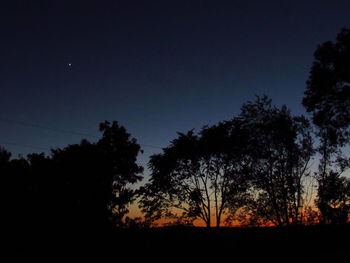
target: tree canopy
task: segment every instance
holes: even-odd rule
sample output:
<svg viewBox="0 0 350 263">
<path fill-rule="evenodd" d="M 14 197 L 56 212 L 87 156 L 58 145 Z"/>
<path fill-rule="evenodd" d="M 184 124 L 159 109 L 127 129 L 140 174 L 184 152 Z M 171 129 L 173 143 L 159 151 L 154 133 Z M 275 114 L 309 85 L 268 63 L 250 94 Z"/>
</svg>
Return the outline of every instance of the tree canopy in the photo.
<svg viewBox="0 0 350 263">
<path fill-rule="evenodd" d="M 104 228 L 112 225 L 121 226 L 124 222 L 123 220 L 128 211 L 128 206 L 134 201 L 135 191 L 131 186 L 141 180 L 143 168 L 137 164 L 136 158 L 141 151 L 140 145 L 125 129 L 116 122 L 106 122 L 100 123 L 100 130 L 103 136 L 95 144 L 83 139 L 79 144 L 73 144 L 61 149 L 53 149 L 50 155 L 40 154 L 30 154 L 26 158 L 10 159 L 11 154 L 1 148 L 0 155 L 0 168 L 3 176 L 7 179 L 6 184 L 9 190 L 8 202 L 12 212 L 8 213 L 17 225 L 31 229 L 42 229 L 46 227 L 54 229 L 71 229 L 75 228 L 84 229 Z"/>
<path fill-rule="evenodd" d="M 249 140 L 245 147 L 247 147 L 247 154 L 252 161 L 252 166 L 250 170 L 253 188 L 252 190 L 254 197 L 251 201 L 251 210 L 256 211 L 249 216 L 256 217 L 278 225 L 286 225 L 292 223 L 297 224 L 301 222 L 301 214 L 303 207 L 303 197 L 304 189 L 303 180 L 308 174 L 309 162 L 313 154 L 313 148 L 310 125 L 306 118 L 302 116 L 292 116 L 289 109 L 285 106 L 278 108 L 272 105 L 271 101 L 267 96 L 259 97 L 255 101 L 244 104 L 238 119 L 241 123 L 241 127 L 245 129 L 247 134 L 249 134 Z"/>
<path fill-rule="evenodd" d="M 319 184 L 316 203 L 321 213 L 321 222 L 325 223 L 335 216 L 333 212 L 335 208 L 340 211 L 338 217 L 340 218 L 342 213 L 348 214 L 350 201 L 348 197 L 350 194 L 349 190 L 341 190 L 343 184 L 346 184 L 346 179 L 341 177 L 342 173 L 350 167 L 350 158 L 344 154 L 343 147 L 349 144 L 350 110 L 350 29 L 342 29 L 338 35 L 335 43 L 329 41 L 324 43 L 318 47 L 314 55 L 314 59 L 303 100 L 303 104 L 309 113 L 311 111 L 313 122 L 316 127 L 316 134 L 319 139 L 319 143 L 317 150 L 320 156 L 320 160 L 318 170 L 315 175 Z M 340 199 L 347 201 L 335 204 L 334 200 Z M 338 195 L 342 193 L 343 197 L 336 197 L 332 195 Z M 338 221 L 334 219 L 330 221 Z"/>
<path fill-rule="evenodd" d="M 313 123 L 321 129 L 327 129 L 330 141 L 334 144 L 343 144 L 349 135 L 348 130 L 350 123 L 350 35 L 350 29 L 343 28 L 338 35 L 335 43 L 329 41 L 324 43 L 318 47 L 314 54 L 314 60 L 307 83 L 305 94 L 302 102 L 308 112 L 312 112 Z"/>
<path fill-rule="evenodd" d="M 215 215 L 216 225 L 220 227 L 222 215 L 242 202 L 247 184 L 245 169 L 244 157 L 237 145 L 244 142 L 241 135 L 232 124 L 227 122 L 209 127 L 205 127 L 197 134 L 192 130 L 186 133 L 178 133 L 178 138 L 172 141 L 169 147 L 163 149 L 163 153 L 151 156 L 149 164 L 151 171 L 151 180 L 141 190 L 142 195 L 141 206 L 147 218 L 155 220 L 163 216 L 174 216 L 174 214 L 181 218 L 188 220 L 202 219 L 210 228 L 212 211 Z M 233 146 L 238 151 L 231 151 Z"/>
</svg>

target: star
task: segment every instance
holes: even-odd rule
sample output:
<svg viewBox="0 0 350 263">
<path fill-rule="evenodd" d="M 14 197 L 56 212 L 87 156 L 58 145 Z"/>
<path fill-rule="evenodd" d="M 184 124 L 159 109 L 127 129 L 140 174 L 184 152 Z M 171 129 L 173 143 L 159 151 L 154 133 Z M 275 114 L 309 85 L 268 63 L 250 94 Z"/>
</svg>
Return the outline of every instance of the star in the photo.
<svg viewBox="0 0 350 263">
<path fill-rule="evenodd" d="M 73 65 L 70 63 L 68 63 L 68 67 L 71 67 Z"/>
</svg>

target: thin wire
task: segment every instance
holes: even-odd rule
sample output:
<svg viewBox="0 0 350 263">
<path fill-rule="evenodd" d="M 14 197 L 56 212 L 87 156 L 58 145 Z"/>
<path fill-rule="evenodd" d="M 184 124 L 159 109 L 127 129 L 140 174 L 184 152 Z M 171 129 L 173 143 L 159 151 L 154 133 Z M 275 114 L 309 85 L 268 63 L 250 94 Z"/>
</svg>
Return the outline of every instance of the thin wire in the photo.
<svg viewBox="0 0 350 263">
<path fill-rule="evenodd" d="M 148 144 L 139 144 L 143 147 L 147 147 L 159 149 L 164 149 L 162 147 Z"/>
</svg>

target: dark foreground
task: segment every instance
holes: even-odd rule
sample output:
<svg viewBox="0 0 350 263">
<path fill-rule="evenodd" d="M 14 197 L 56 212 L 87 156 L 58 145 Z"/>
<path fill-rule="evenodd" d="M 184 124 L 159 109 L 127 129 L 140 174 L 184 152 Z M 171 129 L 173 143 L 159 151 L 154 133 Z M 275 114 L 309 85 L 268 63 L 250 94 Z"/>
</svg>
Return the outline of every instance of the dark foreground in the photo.
<svg viewBox="0 0 350 263">
<path fill-rule="evenodd" d="M 59 231 L 54 234 L 31 231 L 23 235 L 12 236 L 8 242 L 13 257 L 24 256 L 28 259 L 32 257 L 36 259 L 50 260 L 59 258 L 65 260 L 80 260 L 93 259 L 101 262 L 108 261 L 118 262 L 123 261 L 140 261 L 144 262 L 150 260 L 158 262 L 183 262 L 205 260 L 210 260 L 230 262 L 260 262 L 264 260 L 268 262 L 349 262 L 350 256 L 350 224 L 342 226 L 320 226 L 275 228 L 228 228 L 214 229 L 176 227 L 168 228 L 136 229 L 113 231 L 90 231 L 90 233 L 79 231 Z"/>
</svg>

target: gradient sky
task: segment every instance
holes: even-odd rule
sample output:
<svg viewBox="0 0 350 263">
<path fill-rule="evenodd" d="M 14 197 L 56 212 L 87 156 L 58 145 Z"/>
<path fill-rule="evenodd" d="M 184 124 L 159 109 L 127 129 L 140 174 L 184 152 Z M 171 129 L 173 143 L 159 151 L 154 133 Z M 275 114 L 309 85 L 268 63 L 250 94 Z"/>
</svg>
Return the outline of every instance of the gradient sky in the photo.
<svg viewBox="0 0 350 263">
<path fill-rule="evenodd" d="M 94 142 L 97 138 L 47 130 L 19 123 L 39 125 L 56 129 L 73 131 L 99 136 L 98 123 L 105 120 L 118 120 L 142 144 L 145 152 L 140 159 L 141 164 L 146 164 L 149 155 L 161 150 L 147 145 L 163 147 L 176 137 L 176 131 L 185 131 L 230 118 L 237 114 L 241 105 L 248 100 L 253 100 L 255 94 L 268 94 L 277 105 L 287 104 L 295 114 L 305 113 L 300 103 L 317 44 L 334 39 L 342 27 L 350 27 L 350 1 L 343 0 L 317 1 L 282 1 L 236 1 L 232 0 L 194 1 L 171 0 L 165 1 L 102 1 L 24 1 L 8 0 L 0 3 L 0 60 L 0 144 L 17 156 L 52 147 L 63 147 L 68 144 L 77 143 L 84 137 Z"/>
</svg>

